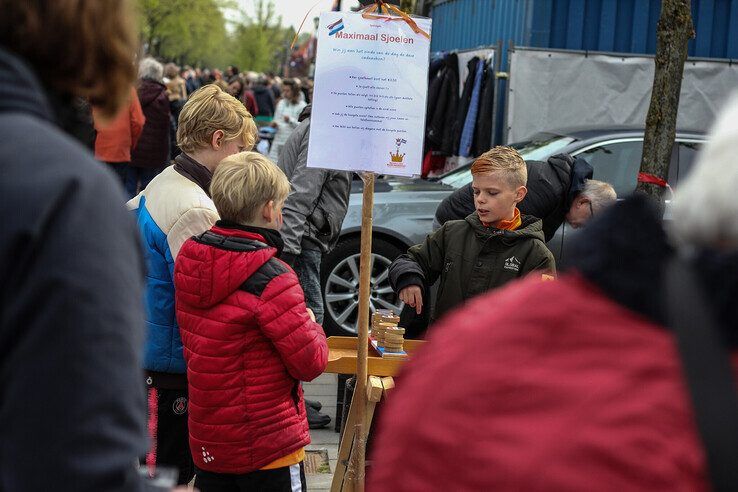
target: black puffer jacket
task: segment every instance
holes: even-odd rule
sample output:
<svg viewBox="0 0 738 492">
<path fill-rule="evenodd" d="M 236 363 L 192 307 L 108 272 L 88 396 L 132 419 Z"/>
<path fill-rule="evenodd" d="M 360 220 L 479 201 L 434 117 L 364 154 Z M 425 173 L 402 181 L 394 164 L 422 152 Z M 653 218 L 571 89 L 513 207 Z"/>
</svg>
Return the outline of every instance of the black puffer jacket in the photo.
<svg viewBox="0 0 738 492">
<path fill-rule="evenodd" d="M 439 72 L 436 79 L 432 83 L 429 92 L 428 104 L 427 117 L 428 121 L 427 128 L 427 146 L 433 150 L 438 150 L 450 155 L 453 151 L 453 125 L 457 113 L 459 96 L 458 95 L 459 80 L 458 61 L 458 56 L 452 53 L 445 58 L 445 66 Z"/>
<path fill-rule="evenodd" d="M 154 168 L 163 167 L 169 159 L 170 141 L 170 104 L 167 94 L 166 86 L 156 81 L 148 79 L 141 79 L 138 89 L 138 95 L 146 121 L 136 147 L 131 151 L 131 165 L 144 168 Z"/>
<path fill-rule="evenodd" d="M 592 167 L 582 159 L 575 160 L 571 156 L 560 154 L 549 158 L 547 162 L 535 161 L 526 161 L 528 172 L 527 195 L 518 207 L 523 214 L 534 216 L 542 219 L 545 240 L 549 241 L 563 222 L 573 197 L 569 192 L 575 185 L 572 181 L 572 176 L 576 176 L 576 190 L 580 191 L 584 180 L 592 177 Z M 474 212 L 475 208 L 471 183 L 460 188 L 444 199 L 437 208 L 435 218 L 437 223 L 441 225 L 450 220 L 459 220 Z"/>
</svg>

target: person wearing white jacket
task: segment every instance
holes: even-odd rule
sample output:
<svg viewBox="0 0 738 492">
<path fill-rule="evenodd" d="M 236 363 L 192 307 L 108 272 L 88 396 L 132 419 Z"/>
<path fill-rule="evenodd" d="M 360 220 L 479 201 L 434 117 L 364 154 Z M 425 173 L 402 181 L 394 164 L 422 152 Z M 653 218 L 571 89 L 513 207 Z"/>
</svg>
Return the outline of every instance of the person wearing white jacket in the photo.
<svg viewBox="0 0 738 492">
<path fill-rule="evenodd" d="M 301 94 L 299 88 L 295 82 L 291 80 L 284 80 L 282 87 L 282 97 L 277 105 L 271 126 L 275 128 L 276 132 L 270 150 L 269 157 L 273 162 L 277 162 L 281 149 L 298 124 L 298 117 L 306 105 L 305 101 L 300 98 Z"/>
</svg>

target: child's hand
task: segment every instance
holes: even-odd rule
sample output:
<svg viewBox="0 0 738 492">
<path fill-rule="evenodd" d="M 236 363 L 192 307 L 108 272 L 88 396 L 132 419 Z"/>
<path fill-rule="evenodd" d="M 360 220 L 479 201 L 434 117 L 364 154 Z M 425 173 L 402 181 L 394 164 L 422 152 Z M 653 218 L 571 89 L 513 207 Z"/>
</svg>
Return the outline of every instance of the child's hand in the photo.
<svg viewBox="0 0 738 492">
<path fill-rule="evenodd" d="M 416 312 L 419 316 L 421 314 L 423 305 L 422 294 L 422 289 L 418 285 L 413 285 L 403 289 L 399 292 L 399 296 L 400 300 L 412 307 L 416 307 Z"/>
<path fill-rule="evenodd" d="M 309 316 L 312 321 L 315 322 L 316 322 L 316 320 L 315 316 L 313 312 L 310 308 L 306 308 Z"/>
</svg>

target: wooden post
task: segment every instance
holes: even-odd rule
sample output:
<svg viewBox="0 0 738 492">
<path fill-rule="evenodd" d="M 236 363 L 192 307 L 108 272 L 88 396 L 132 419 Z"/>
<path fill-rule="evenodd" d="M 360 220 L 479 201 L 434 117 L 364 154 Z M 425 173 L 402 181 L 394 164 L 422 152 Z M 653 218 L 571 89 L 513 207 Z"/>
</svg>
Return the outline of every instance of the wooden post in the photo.
<svg viewBox="0 0 738 492">
<path fill-rule="evenodd" d="M 372 247 L 372 222 L 375 174 L 371 172 L 364 172 L 362 177 L 364 184 L 363 194 L 360 259 L 360 273 L 358 319 L 357 375 L 354 395 L 359 398 L 354 400 L 357 405 L 357 422 L 355 436 L 356 459 L 354 464 L 353 489 L 358 492 L 364 492 L 366 436 L 365 429 L 368 371 L 367 367 L 368 347 L 368 337 L 372 259 L 371 253 Z"/>
</svg>

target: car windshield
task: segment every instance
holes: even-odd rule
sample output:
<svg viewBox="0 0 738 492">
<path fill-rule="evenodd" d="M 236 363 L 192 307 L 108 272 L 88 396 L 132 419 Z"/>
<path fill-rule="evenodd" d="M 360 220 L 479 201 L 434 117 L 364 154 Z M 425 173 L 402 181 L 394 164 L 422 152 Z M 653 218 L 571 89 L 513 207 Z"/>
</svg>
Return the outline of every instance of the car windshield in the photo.
<svg viewBox="0 0 738 492">
<path fill-rule="evenodd" d="M 516 143 L 509 145 L 518 151 L 524 160 L 545 160 L 549 157 L 557 153 L 576 139 L 571 137 L 546 133 L 542 133 L 536 135 L 529 140 Z M 471 164 L 467 164 L 456 169 L 440 177 L 439 181 L 454 188 L 458 188 L 471 182 Z"/>
</svg>

